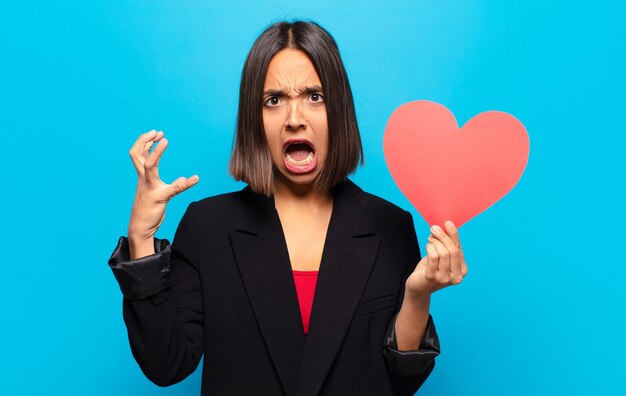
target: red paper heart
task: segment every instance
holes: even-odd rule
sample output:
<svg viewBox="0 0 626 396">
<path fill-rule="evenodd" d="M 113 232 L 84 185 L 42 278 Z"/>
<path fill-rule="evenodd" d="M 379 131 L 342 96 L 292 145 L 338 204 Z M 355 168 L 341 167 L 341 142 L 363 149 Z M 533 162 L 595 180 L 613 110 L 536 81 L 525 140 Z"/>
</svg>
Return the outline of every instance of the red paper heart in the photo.
<svg viewBox="0 0 626 396">
<path fill-rule="evenodd" d="M 484 112 L 472 118 L 460 130 L 453 114 L 442 105 L 427 101 L 416 101 L 404 104 L 393 112 L 386 127 L 384 138 L 384 151 L 387 164 L 394 180 L 404 194 L 428 223 L 442 225 L 448 218 L 458 227 L 485 210 L 507 194 L 519 180 L 528 162 L 529 140 L 526 130 L 520 121 L 509 114 L 497 111 Z"/>
</svg>

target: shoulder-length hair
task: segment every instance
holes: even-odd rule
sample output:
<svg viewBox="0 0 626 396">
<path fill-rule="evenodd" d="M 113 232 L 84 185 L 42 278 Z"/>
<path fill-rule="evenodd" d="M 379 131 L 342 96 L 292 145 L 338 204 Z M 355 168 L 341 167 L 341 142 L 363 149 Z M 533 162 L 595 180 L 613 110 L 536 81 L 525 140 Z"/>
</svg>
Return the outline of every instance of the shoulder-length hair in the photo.
<svg viewBox="0 0 626 396">
<path fill-rule="evenodd" d="M 243 68 L 241 80 L 236 132 L 229 167 L 230 174 L 236 179 L 248 183 L 253 191 L 270 196 L 273 191 L 273 167 L 263 125 L 262 111 L 264 82 L 269 63 L 275 54 L 284 49 L 296 49 L 304 52 L 310 59 L 320 79 L 324 93 L 328 127 L 328 154 L 324 165 L 314 184 L 315 189 L 329 189 L 345 179 L 356 170 L 357 166 L 364 163 L 364 156 L 354 108 L 353 98 L 347 75 L 335 39 L 324 29 L 314 22 L 296 21 L 291 23 L 287 22 L 279 22 L 270 26 L 257 38 L 248 55 Z"/>
</svg>

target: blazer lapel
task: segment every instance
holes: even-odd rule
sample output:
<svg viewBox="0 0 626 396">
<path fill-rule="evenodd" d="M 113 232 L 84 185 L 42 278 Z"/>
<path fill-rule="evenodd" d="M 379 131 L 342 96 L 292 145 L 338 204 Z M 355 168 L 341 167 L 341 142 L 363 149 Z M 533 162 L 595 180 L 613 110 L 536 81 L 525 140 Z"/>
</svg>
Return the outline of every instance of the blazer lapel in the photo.
<svg viewBox="0 0 626 396">
<path fill-rule="evenodd" d="M 314 299 L 309 328 L 302 358 L 296 395 L 307 396 L 318 394 L 343 341 L 377 255 L 380 240 L 375 234 L 369 210 L 362 190 L 348 180 L 335 188 L 333 211 L 325 244 Z"/>
<path fill-rule="evenodd" d="M 243 192 L 241 201 L 238 206 L 234 226 L 234 230 L 230 232 L 230 238 L 243 283 L 267 348 L 278 374 L 286 395 L 294 395 L 297 386 L 298 374 L 304 343 L 304 331 L 286 244 L 278 215 L 275 209 L 273 197 L 267 197 L 252 193 L 248 186 Z"/>
</svg>

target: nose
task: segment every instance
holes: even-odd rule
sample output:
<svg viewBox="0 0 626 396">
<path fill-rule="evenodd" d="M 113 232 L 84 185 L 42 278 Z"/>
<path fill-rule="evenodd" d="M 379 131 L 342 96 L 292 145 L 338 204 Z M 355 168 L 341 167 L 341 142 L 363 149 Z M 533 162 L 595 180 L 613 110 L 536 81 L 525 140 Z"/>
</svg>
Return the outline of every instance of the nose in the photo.
<svg viewBox="0 0 626 396">
<path fill-rule="evenodd" d="M 306 128 L 306 120 L 302 111 L 301 105 L 299 104 L 297 100 L 291 100 L 289 107 L 289 111 L 286 122 L 286 129 L 295 131 L 301 128 Z"/>
</svg>

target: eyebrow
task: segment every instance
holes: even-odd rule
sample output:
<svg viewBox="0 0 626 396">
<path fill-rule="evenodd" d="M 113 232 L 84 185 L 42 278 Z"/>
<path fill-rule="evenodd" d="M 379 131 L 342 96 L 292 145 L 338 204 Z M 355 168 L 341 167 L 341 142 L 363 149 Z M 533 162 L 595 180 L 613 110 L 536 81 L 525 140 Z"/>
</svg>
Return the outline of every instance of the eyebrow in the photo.
<svg viewBox="0 0 626 396">
<path fill-rule="evenodd" d="M 318 85 L 312 86 L 306 86 L 295 91 L 300 94 L 305 93 L 303 94 L 308 94 L 318 92 L 323 92 L 322 87 Z M 264 91 L 264 95 L 271 96 L 275 96 L 282 97 L 289 96 L 286 90 L 280 89 L 269 89 Z"/>
</svg>

